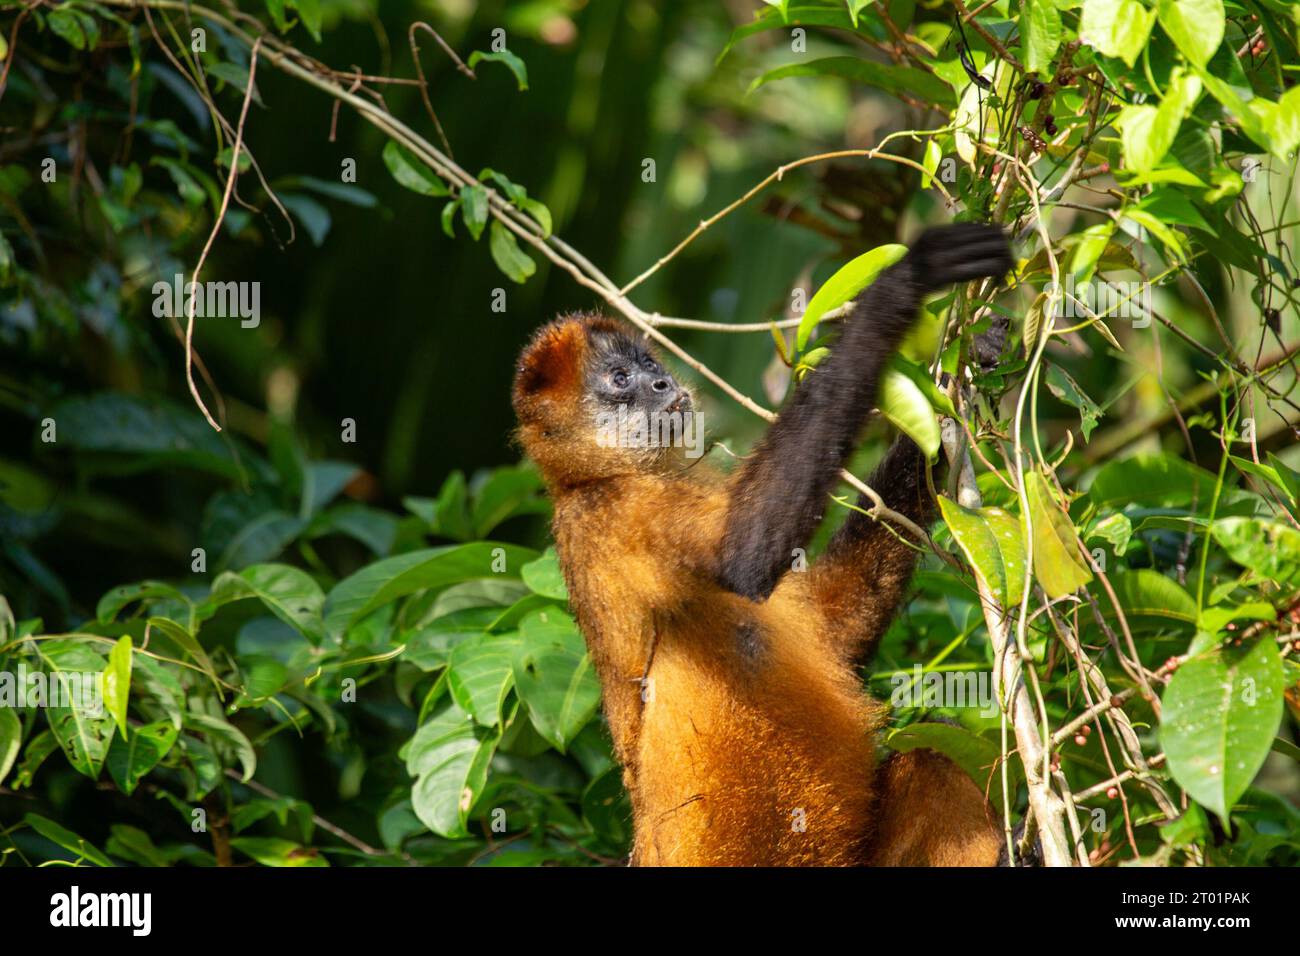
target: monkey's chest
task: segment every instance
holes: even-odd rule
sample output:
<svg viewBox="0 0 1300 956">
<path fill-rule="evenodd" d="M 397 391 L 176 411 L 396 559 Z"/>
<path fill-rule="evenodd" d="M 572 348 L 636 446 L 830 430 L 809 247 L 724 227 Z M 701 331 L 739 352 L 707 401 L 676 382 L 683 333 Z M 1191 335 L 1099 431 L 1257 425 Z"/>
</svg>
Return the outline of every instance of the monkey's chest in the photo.
<svg viewBox="0 0 1300 956">
<path fill-rule="evenodd" d="M 734 645 L 724 658 L 698 652 L 698 643 L 681 644 L 664 634 L 644 688 L 632 797 L 636 814 L 638 863 L 756 865 L 796 862 L 829 864 L 853 862 L 869 829 L 873 751 L 871 716 L 864 699 L 839 693 L 839 689 L 785 656 L 779 637 L 757 626 L 723 629 L 713 639 Z"/>
</svg>

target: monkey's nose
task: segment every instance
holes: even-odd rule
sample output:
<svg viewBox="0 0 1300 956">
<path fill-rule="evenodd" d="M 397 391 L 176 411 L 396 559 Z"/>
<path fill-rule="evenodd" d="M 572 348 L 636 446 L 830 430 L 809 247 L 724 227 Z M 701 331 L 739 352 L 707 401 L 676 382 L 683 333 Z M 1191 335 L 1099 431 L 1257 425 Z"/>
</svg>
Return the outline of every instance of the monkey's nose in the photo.
<svg viewBox="0 0 1300 956">
<path fill-rule="evenodd" d="M 663 392 L 667 390 L 671 387 L 669 382 L 665 379 L 661 378 L 653 381 L 652 388 L 655 392 Z"/>
</svg>

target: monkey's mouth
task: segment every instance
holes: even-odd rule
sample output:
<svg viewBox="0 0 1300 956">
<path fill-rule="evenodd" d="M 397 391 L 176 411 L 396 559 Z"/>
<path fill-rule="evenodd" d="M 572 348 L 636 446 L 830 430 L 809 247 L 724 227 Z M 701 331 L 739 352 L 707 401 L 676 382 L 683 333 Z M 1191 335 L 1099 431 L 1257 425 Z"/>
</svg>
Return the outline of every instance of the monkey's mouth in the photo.
<svg viewBox="0 0 1300 956">
<path fill-rule="evenodd" d="M 663 411 L 667 413 L 688 413 L 692 411 L 693 406 L 690 394 L 684 390 L 679 390 L 673 401 L 666 406 Z"/>
</svg>

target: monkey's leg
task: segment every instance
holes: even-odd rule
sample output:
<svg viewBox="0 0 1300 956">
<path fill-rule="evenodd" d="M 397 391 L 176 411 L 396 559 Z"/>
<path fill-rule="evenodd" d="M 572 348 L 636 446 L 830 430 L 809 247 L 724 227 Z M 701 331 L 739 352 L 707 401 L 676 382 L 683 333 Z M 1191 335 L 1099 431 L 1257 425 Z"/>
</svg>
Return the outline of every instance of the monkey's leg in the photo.
<svg viewBox="0 0 1300 956">
<path fill-rule="evenodd" d="M 812 566 L 810 581 L 814 598 L 836 622 L 836 631 L 846 658 L 859 662 L 867 661 L 905 596 L 919 554 L 914 536 L 902 528 L 853 510 L 832 539 L 825 554 Z M 923 527 L 933 520 L 934 509 L 924 479 L 924 455 L 910 438 L 902 436 L 895 441 L 867 482 L 880 495 L 886 506 Z M 861 495 L 857 507 L 868 511 L 874 502 Z"/>
<path fill-rule="evenodd" d="M 1004 840 L 992 810 L 977 785 L 956 765 L 935 751 L 920 749 L 905 753 L 894 753 L 876 769 L 878 819 L 869 864 L 876 866 L 997 866 Z"/>
</svg>

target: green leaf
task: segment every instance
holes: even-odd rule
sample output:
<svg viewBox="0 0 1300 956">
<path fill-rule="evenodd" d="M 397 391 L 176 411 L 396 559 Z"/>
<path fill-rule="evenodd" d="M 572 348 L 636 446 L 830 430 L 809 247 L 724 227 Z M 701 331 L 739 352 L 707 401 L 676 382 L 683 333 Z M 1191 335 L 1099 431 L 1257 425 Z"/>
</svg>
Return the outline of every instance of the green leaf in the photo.
<svg viewBox="0 0 1300 956">
<path fill-rule="evenodd" d="M 293 6 L 299 13 L 303 24 L 316 42 L 321 42 L 321 28 L 322 24 L 319 0 L 292 0 Z"/>
<path fill-rule="evenodd" d="M 1025 473 L 1026 492 L 1032 523 L 1034 572 L 1049 598 L 1055 599 L 1072 593 L 1080 587 L 1092 580 L 1093 575 L 1085 564 L 1077 546 L 1074 526 L 1058 505 L 1045 479 L 1036 470 Z"/>
<path fill-rule="evenodd" d="M 1153 570 L 1143 569 L 1120 571 L 1110 575 L 1110 581 L 1119 603 L 1127 618 L 1148 617 L 1193 624 L 1197 621 L 1196 601 L 1175 581 Z M 1117 618 L 1111 601 L 1102 598 L 1098 603 L 1105 617 Z"/>
<path fill-rule="evenodd" d="M 489 52 L 476 50 L 471 53 L 467 63 L 472 70 L 479 63 L 484 61 L 501 63 L 507 67 L 515 77 L 519 91 L 525 91 L 529 89 L 526 65 L 523 60 L 508 50 Z"/>
<path fill-rule="evenodd" d="M 218 576 L 212 587 L 210 600 L 217 605 L 247 598 L 258 598 L 275 616 L 297 630 L 312 643 L 319 645 L 325 638 L 324 624 L 321 617 L 324 595 L 316 581 L 300 569 L 281 564 L 259 564 L 244 569 L 237 573 L 225 572 Z"/>
<path fill-rule="evenodd" d="M 1099 508 L 1122 508 L 1126 503 L 1154 507 L 1187 507 L 1195 500 L 1206 507 L 1215 484 L 1215 475 L 1172 455 L 1143 453 L 1105 464 L 1095 476 L 1088 492 L 1091 501 Z"/>
<path fill-rule="evenodd" d="M 538 222 L 542 229 L 543 238 L 551 236 L 553 226 L 551 213 L 548 207 L 539 201 L 525 196 L 519 203 L 521 209 Z"/>
<path fill-rule="evenodd" d="M 391 140 L 385 144 L 382 155 L 385 164 L 396 181 L 406 188 L 423 195 L 437 197 L 450 195 L 448 188 L 433 170 L 408 149 L 395 141 Z"/>
<path fill-rule="evenodd" d="M 925 171 L 922 177 L 922 189 L 929 189 L 933 184 L 935 174 L 942 159 L 942 148 L 935 137 L 929 137 L 926 142 L 922 164 Z"/>
<path fill-rule="evenodd" d="M 872 0 L 849 0 L 849 10 L 839 7 L 829 7 L 812 2 L 800 2 L 793 0 L 787 7 L 788 18 L 773 6 L 755 12 L 753 21 L 735 29 L 715 61 L 720 63 L 737 43 L 760 32 L 792 26 L 828 26 L 851 32 L 857 28 L 857 17 L 853 7 L 864 8 Z"/>
<path fill-rule="evenodd" d="M 1288 494 L 1293 504 L 1300 503 L 1300 473 L 1291 468 L 1280 460 L 1275 454 L 1269 452 L 1268 459 L 1270 463 Z"/>
<path fill-rule="evenodd" d="M 1235 563 L 1249 569 L 1261 577 L 1285 585 L 1300 584 L 1300 531 L 1281 521 L 1239 517 L 1230 517 L 1217 520 L 1211 525 L 1210 531 L 1215 540 Z"/>
<path fill-rule="evenodd" d="M 570 617 L 557 609 L 551 608 L 532 613 L 521 622 L 519 633 L 520 640 L 513 662 L 516 687 L 521 700 L 527 708 L 534 727 L 542 737 L 562 752 L 594 715 L 600 700 L 600 686 L 590 662 L 584 640 Z"/>
<path fill-rule="evenodd" d="M 1126 166 L 1143 173 L 1150 172 L 1165 156 L 1174 144 L 1183 120 L 1190 113 L 1201 93 L 1202 83 L 1196 75 L 1175 69 L 1164 97 L 1158 107 L 1139 105 L 1125 107 L 1116 119 L 1116 124 L 1121 130 Z"/>
<path fill-rule="evenodd" d="M 135 602 L 152 603 L 159 600 L 172 601 L 183 604 L 192 604 L 189 598 L 172 585 L 156 581 L 145 581 L 139 583 L 120 586 L 108 591 L 100 600 L 96 608 L 96 618 L 101 623 L 109 623 L 114 621 L 123 608 Z"/>
<path fill-rule="evenodd" d="M 522 284 L 537 271 L 535 262 L 520 249 L 515 237 L 500 221 L 494 220 L 490 227 L 490 250 L 495 263 L 506 276 L 513 281 Z"/>
<path fill-rule="evenodd" d="M 1080 40 L 1105 55 L 1122 59 L 1129 68 L 1133 66 L 1147 43 L 1152 26 L 1156 18 L 1156 12 L 1147 10 L 1138 0 L 1084 0 L 1079 32 Z"/>
<path fill-rule="evenodd" d="M 1020 18 L 1022 57 L 1026 70 L 1032 73 L 1045 73 L 1050 70 L 1051 64 L 1062 41 L 1063 31 L 1061 16 L 1053 0 L 1024 0 L 1021 9 Z"/>
<path fill-rule="evenodd" d="M 451 650 L 464 641 L 481 635 L 492 629 L 491 625 L 497 620 L 502 612 L 500 607 L 465 607 L 440 616 L 403 635 L 404 648 L 402 657 L 427 673 L 447 665 Z"/>
<path fill-rule="evenodd" d="M 109 655 L 108 663 L 103 672 L 103 688 L 104 706 L 117 725 L 119 732 L 124 736 L 127 732 L 127 709 L 130 689 L 132 654 L 132 642 L 130 637 L 124 635 L 117 641 Z"/>
<path fill-rule="evenodd" d="M 1050 392 L 1061 401 L 1079 410 L 1081 419 L 1081 432 L 1086 443 L 1091 432 L 1095 428 L 1102 413 L 1101 409 L 1062 368 L 1054 364 L 1048 364 L 1045 382 Z"/>
<path fill-rule="evenodd" d="M 159 721 L 140 726 L 122 734 L 114 739 L 107 756 L 107 765 L 110 775 L 119 788 L 128 796 L 133 793 L 141 779 L 146 775 L 170 752 L 178 737 L 178 730 L 170 721 Z"/>
<path fill-rule="evenodd" d="M 251 779 L 256 769 L 257 760 L 255 751 L 250 741 L 237 727 L 222 718 L 195 711 L 190 711 L 185 714 L 186 724 L 203 732 L 213 746 L 227 751 L 239 761 L 243 772 L 242 781 L 246 782 Z"/>
<path fill-rule="evenodd" d="M 58 423 L 58 437 L 60 448 L 66 442 L 74 449 L 103 457 L 103 465 L 112 465 L 117 472 L 130 473 L 158 467 L 179 465 L 203 470 L 240 481 L 246 477 L 231 449 L 230 439 L 213 431 L 199 415 L 166 402 L 142 399 L 119 393 L 102 393 L 92 396 L 67 399 L 57 404 L 50 414 Z"/>
<path fill-rule="evenodd" d="M 623 783 L 623 772 L 621 767 L 611 766 L 592 779 L 582 794 L 581 801 L 583 816 L 595 833 L 615 846 L 627 845 L 632 835 L 632 814 L 630 801 Z"/>
<path fill-rule="evenodd" d="M 523 565 L 537 558 L 537 552 L 527 548 L 485 541 L 416 551 L 375 562 L 340 582 L 329 592 L 325 609 L 325 625 L 328 633 L 339 638 L 354 624 L 374 610 L 399 598 L 419 591 L 445 587 L 460 582 L 500 574 L 515 577 Z"/>
<path fill-rule="evenodd" d="M 3 784 L 16 759 L 22 743 L 22 729 L 21 722 L 13 708 L 6 706 L 0 706 L 0 784 Z"/>
<path fill-rule="evenodd" d="M 37 641 L 36 650 L 50 676 L 49 693 L 52 697 L 46 709 L 47 720 L 70 764 L 79 772 L 93 779 L 97 777 L 102 767 L 115 731 L 115 721 L 104 710 L 99 680 L 106 661 L 84 643 L 74 640 Z"/>
<path fill-rule="evenodd" d="M 524 582 L 532 592 L 563 602 L 568 600 L 568 596 L 565 581 L 554 546 L 550 546 L 538 559 L 523 566 L 521 574 Z"/>
<path fill-rule="evenodd" d="M 448 663 L 448 685 L 455 702 L 478 723 L 489 728 L 500 725 L 505 696 L 513 686 L 512 660 L 520 641 L 518 633 L 510 632 L 502 634 L 485 633 L 463 640 L 452 649 Z"/>
<path fill-rule="evenodd" d="M 752 82 L 747 92 L 751 93 L 770 82 L 791 77 L 814 76 L 828 76 L 846 79 L 880 89 L 895 95 L 910 94 L 943 108 L 950 108 L 957 102 L 952 87 L 936 75 L 912 67 L 890 66 L 853 56 L 836 56 L 785 65 L 763 73 Z"/>
<path fill-rule="evenodd" d="M 1282 718 L 1284 675 L 1275 642 L 1267 635 L 1246 647 L 1220 647 L 1186 661 L 1175 672 L 1163 696 L 1163 711 L 1159 735 L 1172 776 L 1196 801 L 1217 814 L 1228 827 L 1228 813 L 1250 783 L 1266 757 Z"/>
<path fill-rule="evenodd" d="M 495 468 L 483 481 L 476 480 L 473 490 L 473 503 L 470 512 L 474 538 L 484 538 L 503 522 L 518 515 L 544 514 L 550 511 L 549 503 L 542 493 L 543 487 L 539 474 L 529 466 Z"/>
<path fill-rule="evenodd" d="M 899 244 L 890 244 L 878 247 L 852 260 L 840 269 L 820 287 L 809 302 L 800 323 L 796 337 L 796 346 L 799 351 L 805 350 L 810 335 L 824 314 L 851 300 L 871 284 L 882 271 L 902 259 L 907 252 L 907 247 Z"/>
<path fill-rule="evenodd" d="M 231 846 L 250 857 L 263 866 L 274 867 L 328 867 L 329 863 L 325 856 L 314 848 L 302 846 L 295 842 L 279 838 L 238 836 L 231 839 Z"/>
<path fill-rule="evenodd" d="M 1020 521 L 1003 509 L 987 508 L 975 512 L 941 496 L 939 502 L 942 517 L 975 573 L 1003 609 L 1018 606 L 1023 599 L 1025 560 Z"/>
<path fill-rule="evenodd" d="M 77 50 L 91 50 L 97 45 L 100 33 L 97 21 L 87 13 L 71 8 L 70 4 L 65 4 L 49 12 L 46 22 L 53 33 L 62 38 Z"/>
<path fill-rule="evenodd" d="M 487 222 L 489 207 L 489 203 L 487 191 L 483 186 L 476 184 L 462 187 L 459 194 L 463 220 L 472 237 L 476 241 L 480 238 Z"/>
<path fill-rule="evenodd" d="M 1223 40 L 1225 29 L 1225 11 L 1222 0 L 1159 0 L 1157 10 L 1159 23 L 1188 61 L 1201 68 L 1205 68 Z"/>
<path fill-rule="evenodd" d="M 467 837 L 466 821 L 469 813 L 485 785 L 488 766 L 500 735 L 482 728 L 454 703 L 445 703 L 439 711 L 421 726 L 407 746 L 405 756 L 408 773 L 415 779 L 411 794 L 412 805 L 417 816 L 431 831 L 448 838 Z"/>
<path fill-rule="evenodd" d="M 248 70 L 235 64 L 227 62 L 216 62 L 206 67 L 208 73 L 233 86 L 242 94 L 248 94 Z M 255 81 L 250 99 L 260 107 L 265 107 Z"/>
<path fill-rule="evenodd" d="M 911 438 L 930 460 L 934 460 L 941 444 L 940 428 L 935 412 L 925 394 L 908 375 L 890 367 L 882 378 L 880 386 L 879 409 L 887 419 Z"/>
<path fill-rule="evenodd" d="M 93 845 L 70 830 L 49 819 L 34 813 L 26 813 L 22 819 L 34 830 L 42 836 L 75 855 L 78 860 L 84 860 L 101 867 L 114 867 L 113 861 Z"/>
</svg>

